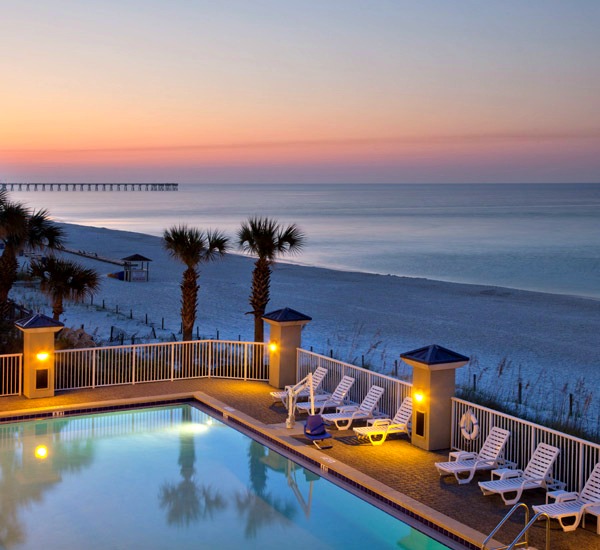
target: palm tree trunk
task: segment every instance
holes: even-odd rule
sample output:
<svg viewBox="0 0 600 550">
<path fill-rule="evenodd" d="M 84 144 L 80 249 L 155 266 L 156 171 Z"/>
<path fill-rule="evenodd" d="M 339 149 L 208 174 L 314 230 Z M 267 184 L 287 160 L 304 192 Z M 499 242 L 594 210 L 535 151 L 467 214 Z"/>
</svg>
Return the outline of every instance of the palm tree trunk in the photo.
<svg viewBox="0 0 600 550">
<path fill-rule="evenodd" d="M 60 295 L 59 297 L 55 297 L 53 304 L 53 320 L 58 321 L 60 321 L 60 315 L 64 312 L 63 301 L 62 297 Z"/>
<path fill-rule="evenodd" d="M 255 267 L 253 271 L 252 290 L 249 302 L 253 309 L 254 321 L 254 342 L 264 342 L 264 322 L 262 318 L 265 312 L 270 296 L 270 283 L 271 269 L 269 260 L 260 257 L 255 263 Z"/>
<path fill-rule="evenodd" d="M 12 247 L 6 246 L 3 253 L 0 257 L 0 318 L 7 319 L 10 313 L 10 308 L 8 300 L 9 293 L 16 279 L 18 267 L 18 263 L 15 252 Z"/>
<path fill-rule="evenodd" d="M 196 320 L 197 300 L 199 286 L 197 282 L 198 274 L 194 268 L 189 268 L 184 271 L 183 281 L 181 285 L 182 295 L 182 306 L 181 310 L 182 324 L 182 340 L 187 341 L 193 339 L 193 328 Z"/>
</svg>

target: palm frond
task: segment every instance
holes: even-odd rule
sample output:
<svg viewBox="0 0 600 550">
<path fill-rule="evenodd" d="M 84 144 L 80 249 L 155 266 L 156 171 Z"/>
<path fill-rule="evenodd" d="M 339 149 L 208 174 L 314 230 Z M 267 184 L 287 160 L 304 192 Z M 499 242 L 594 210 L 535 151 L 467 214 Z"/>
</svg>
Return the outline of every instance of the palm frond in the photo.
<svg viewBox="0 0 600 550">
<path fill-rule="evenodd" d="M 33 248 L 42 248 L 47 246 L 51 248 L 62 248 L 64 244 L 64 230 L 50 219 L 48 211 L 43 209 L 32 212 L 29 218 L 27 244 Z"/>
</svg>

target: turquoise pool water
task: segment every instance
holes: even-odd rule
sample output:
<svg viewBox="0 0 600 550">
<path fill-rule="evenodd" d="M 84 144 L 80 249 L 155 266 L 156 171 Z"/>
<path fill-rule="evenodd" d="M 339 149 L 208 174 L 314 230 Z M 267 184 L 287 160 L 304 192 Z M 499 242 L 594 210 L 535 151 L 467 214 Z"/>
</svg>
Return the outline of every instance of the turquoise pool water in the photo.
<svg viewBox="0 0 600 550">
<path fill-rule="evenodd" d="M 280 549 L 379 548 L 438 550 L 446 547 L 346 491 L 189 405 L 172 406 L 0 425 L 0 547 L 8 549 L 103 549 L 272 548 Z"/>
</svg>

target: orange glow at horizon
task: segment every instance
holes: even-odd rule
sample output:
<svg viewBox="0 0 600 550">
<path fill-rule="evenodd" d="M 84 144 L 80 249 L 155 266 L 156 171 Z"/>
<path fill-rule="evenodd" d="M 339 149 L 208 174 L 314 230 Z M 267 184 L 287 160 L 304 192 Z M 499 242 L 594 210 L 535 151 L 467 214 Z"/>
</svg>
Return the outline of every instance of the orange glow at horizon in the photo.
<svg viewBox="0 0 600 550">
<path fill-rule="evenodd" d="M 439 136 L 396 138 L 334 139 L 288 141 L 238 142 L 175 146 L 120 146 L 90 148 L 0 149 L 0 160 L 5 164 L 27 165 L 116 166 L 158 165 L 175 166 L 182 164 L 199 165 L 249 165 L 313 164 L 343 162 L 360 162 L 368 164 L 382 162 L 432 162 L 437 164 L 452 163 L 458 159 L 469 160 L 474 163 L 497 158 L 502 158 L 547 155 L 558 156 L 571 152 L 597 149 L 600 142 L 600 137 L 589 136 L 581 140 L 574 140 L 570 137 L 552 136 L 547 138 L 532 136 L 500 136 Z"/>
</svg>

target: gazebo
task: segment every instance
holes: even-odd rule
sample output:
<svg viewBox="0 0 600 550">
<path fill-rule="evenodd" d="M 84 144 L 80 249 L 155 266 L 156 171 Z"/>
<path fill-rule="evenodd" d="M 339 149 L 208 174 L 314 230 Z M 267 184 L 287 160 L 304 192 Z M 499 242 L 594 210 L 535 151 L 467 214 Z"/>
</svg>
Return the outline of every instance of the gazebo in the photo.
<svg viewBox="0 0 600 550">
<path fill-rule="evenodd" d="M 152 260 L 139 254 L 135 254 L 122 259 L 124 267 L 124 280 L 130 282 L 147 282 L 149 279 L 149 264 Z"/>
</svg>

